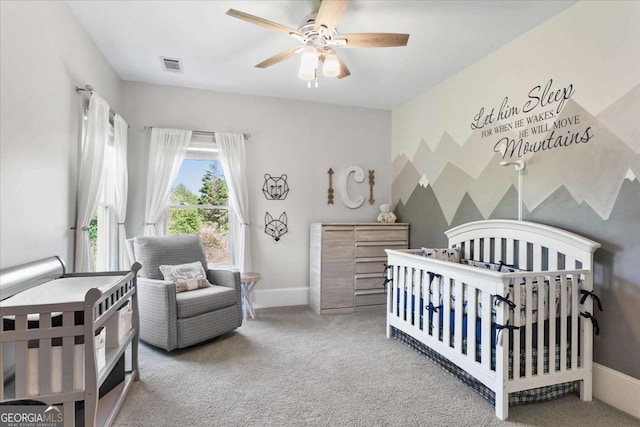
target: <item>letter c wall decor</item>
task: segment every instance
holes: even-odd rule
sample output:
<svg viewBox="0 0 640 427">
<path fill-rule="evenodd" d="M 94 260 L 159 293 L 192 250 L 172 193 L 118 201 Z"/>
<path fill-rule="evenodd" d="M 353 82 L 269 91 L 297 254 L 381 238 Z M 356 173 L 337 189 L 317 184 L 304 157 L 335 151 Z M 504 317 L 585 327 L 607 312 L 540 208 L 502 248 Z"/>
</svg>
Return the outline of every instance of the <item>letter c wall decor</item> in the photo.
<svg viewBox="0 0 640 427">
<path fill-rule="evenodd" d="M 347 189 L 347 184 L 349 177 L 353 172 L 354 176 L 354 181 L 359 183 L 364 182 L 365 178 L 364 170 L 358 166 L 353 165 L 345 168 L 339 179 L 339 191 L 343 204 L 349 208 L 355 209 L 361 206 L 364 202 L 365 198 L 360 195 L 355 201 L 350 198 Z"/>
</svg>

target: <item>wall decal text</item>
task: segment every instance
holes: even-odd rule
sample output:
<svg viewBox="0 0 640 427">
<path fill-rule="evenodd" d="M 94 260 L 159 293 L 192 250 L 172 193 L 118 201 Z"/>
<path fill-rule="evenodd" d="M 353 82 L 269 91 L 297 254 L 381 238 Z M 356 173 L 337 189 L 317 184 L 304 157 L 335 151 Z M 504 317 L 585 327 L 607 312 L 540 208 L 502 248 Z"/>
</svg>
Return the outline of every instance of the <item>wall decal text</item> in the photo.
<svg viewBox="0 0 640 427">
<path fill-rule="evenodd" d="M 481 137 L 494 139 L 493 151 L 502 154 L 502 158 L 522 157 L 527 154 L 575 145 L 589 142 L 594 136 L 594 132 L 591 126 L 581 123 L 581 118 L 579 114 L 566 117 L 561 117 L 561 112 L 566 104 L 576 92 L 572 83 L 562 87 L 554 86 L 554 82 L 551 77 L 544 85 L 536 85 L 528 92 L 526 101 L 519 107 L 512 104 L 508 96 L 504 97 L 499 107 L 486 108 L 482 106 L 470 124 L 471 130 L 481 130 Z M 512 135 L 499 137 L 506 132 L 516 132 L 517 138 Z"/>
</svg>

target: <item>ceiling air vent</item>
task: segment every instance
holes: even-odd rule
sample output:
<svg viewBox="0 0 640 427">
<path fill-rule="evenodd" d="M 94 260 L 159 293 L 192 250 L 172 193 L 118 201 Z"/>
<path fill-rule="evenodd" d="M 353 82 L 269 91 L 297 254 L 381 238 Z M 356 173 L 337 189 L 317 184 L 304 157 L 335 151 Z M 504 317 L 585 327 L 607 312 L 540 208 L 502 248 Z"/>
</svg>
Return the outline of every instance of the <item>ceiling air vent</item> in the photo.
<svg viewBox="0 0 640 427">
<path fill-rule="evenodd" d="M 174 72 L 183 72 L 182 63 L 180 59 L 161 57 L 163 68 L 165 71 Z"/>
</svg>

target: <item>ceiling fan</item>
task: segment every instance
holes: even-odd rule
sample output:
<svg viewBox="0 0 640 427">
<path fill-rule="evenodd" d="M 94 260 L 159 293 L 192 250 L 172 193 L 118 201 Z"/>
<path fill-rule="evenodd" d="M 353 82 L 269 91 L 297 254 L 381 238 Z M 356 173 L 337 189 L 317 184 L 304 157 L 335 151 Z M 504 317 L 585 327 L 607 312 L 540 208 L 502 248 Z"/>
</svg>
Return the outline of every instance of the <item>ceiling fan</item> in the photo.
<svg viewBox="0 0 640 427">
<path fill-rule="evenodd" d="M 229 9 L 226 13 L 231 16 L 257 25 L 289 35 L 299 41 L 299 45 L 277 54 L 259 63 L 254 67 L 265 68 L 301 53 L 301 64 L 298 74 L 301 79 L 307 81 L 310 88 L 310 81 L 315 79 L 317 88 L 317 70 L 320 60 L 323 64 L 323 74 L 328 77 L 335 77 L 341 79 L 350 75 L 349 69 L 336 54 L 334 48 L 362 48 L 406 46 L 410 34 L 388 33 L 363 33 L 339 34 L 336 27 L 348 4 L 348 0 L 322 0 L 317 11 L 307 16 L 297 30 L 268 20 L 233 9 Z"/>
</svg>

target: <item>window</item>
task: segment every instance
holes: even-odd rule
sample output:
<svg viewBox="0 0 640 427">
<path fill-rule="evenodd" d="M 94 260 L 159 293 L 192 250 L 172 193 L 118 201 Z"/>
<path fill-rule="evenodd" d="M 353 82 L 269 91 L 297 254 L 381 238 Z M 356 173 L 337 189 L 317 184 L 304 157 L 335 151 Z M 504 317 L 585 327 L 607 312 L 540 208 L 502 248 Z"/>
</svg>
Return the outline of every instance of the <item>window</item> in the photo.
<svg viewBox="0 0 640 427">
<path fill-rule="evenodd" d="M 208 262 L 214 264 L 229 264 L 229 217 L 227 185 L 217 155 L 210 142 L 204 143 L 194 136 L 186 156 L 182 163 L 175 181 L 172 187 L 168 212 L 168 234 L 199 234 L 204 245 Z"/>
</svg>

